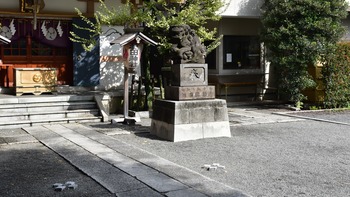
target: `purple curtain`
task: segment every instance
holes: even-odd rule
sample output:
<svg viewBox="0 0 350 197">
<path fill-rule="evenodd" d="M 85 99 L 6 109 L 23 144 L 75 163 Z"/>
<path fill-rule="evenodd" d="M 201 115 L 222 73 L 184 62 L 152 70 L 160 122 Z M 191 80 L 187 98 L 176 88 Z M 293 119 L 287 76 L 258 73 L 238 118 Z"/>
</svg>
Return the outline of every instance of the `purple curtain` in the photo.
<svg viewBox="0 0 350 197">
<path fill-rule="evenodd" d="M 53 47 L 67 47 L 71 45 L 71 41 L 69 40 L 70 32 L 72 28 L 71 21 L 63 20 L 51 20 L 37 19 L 37 27 L 35 31 L 33 28 L 33 19 L 15 19 L 7 18 L 1 20 L 2 26 L 6 26 L 10 28 L 11 21 L 13 20 L 13 25 L 16 31 L 14 35 L 12 35 L 11 41 L 16 41 L 28 35 L 32 36 L 32 39 L 43 44 Z M 56 37 L 51 37 L 51 40 L 46 38 L 44 34 L 42 28 L 44 22 L 45 30 L 52 30 Z M 58 33 L 60 28 L 62 30 L 62 34 Z M 58 26 L 59 22 L 61 24 Z"/>
</svg>

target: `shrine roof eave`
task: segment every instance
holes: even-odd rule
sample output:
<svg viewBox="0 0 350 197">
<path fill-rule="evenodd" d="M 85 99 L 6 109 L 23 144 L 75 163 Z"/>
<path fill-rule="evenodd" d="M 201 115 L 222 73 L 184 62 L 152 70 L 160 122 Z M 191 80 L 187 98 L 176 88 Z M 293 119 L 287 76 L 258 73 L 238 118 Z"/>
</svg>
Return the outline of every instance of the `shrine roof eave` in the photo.
<svg viewBox="0 0 350 197">
<path fill-rule="evenodd" d="M 11 40 L 10 40 L 5 37 L 0 35 L 0 44 L 7 44 L 11 43 Z"/>
<path fill-rule="evenodd" d="M 138 38 L 145 42 L 146 43 L 152 45 L 158 45 L 158 43 L 154 41 L 153 40 L 142 33 L 140 32 L 136 32 L 138 33 L 131 33 L 125 34 L 116 39 L 110 43 L 111 45 L 118 44 L 122 46 L 123 46 L 129 43 Z"/>
</svg>

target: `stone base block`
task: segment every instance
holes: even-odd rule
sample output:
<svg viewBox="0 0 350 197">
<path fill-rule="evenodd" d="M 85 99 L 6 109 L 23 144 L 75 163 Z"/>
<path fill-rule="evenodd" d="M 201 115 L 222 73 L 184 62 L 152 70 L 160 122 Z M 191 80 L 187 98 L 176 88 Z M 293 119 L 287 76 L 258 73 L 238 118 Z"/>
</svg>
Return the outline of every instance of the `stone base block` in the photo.
<svg viewBox="0 0 350 197">
<path fill-rule="evenodd" d="M 188 86 L 184 87 L 178 86 L 169 86 L 165 88 L 165 98 L 171 100 L 175 100 L 179 101 L 184 100 L 206 99 L 214 99 L 215 97 L 215 86 Z"/>
<path fill-rule="evenodd" d="M 153 113 L 151 127 L 151 134 L 155 135 L 163 139 L 175 142 L 208 138 L 219 137 L 231 137 L 230 129 L 227 110 L 226 101 L 221 99 L 213 99 L 211 100 L 202 100 L 182 101 L 160 100 L 155 100 L 153 107 Z"/>
</svg>

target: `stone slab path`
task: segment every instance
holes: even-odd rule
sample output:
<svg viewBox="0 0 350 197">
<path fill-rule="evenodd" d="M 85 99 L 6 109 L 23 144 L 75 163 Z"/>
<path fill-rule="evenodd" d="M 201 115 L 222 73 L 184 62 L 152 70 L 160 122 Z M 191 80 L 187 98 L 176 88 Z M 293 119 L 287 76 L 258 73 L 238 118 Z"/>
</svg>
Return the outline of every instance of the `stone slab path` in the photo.
<svg viewBox="0 0 350 197">
<path fill-rule="evenodd" d="M 235 109 L 230 109 L 228 113 L 229 116 L 230 126 L 253 125 L 256 124 L 279 123 L 286 122 L 291 122 L 305 120 L 304 118 L 291 117 L 279 114 L 274 113 L 273 111 L 251 110 L 243 108 L 233 108 Z"/>
<path fill-rule="evenodd" d="M 223 184 L 157 156 L 136 147 L 117 140 L 116 139 L 79 124 L 55 124 L 53 125 L 48 125 L 22 128 L 27 132 L 48 147 L 60 155 L 83 172 L 91 177 L 111 192 L 116 194 L 116 196 L 126 196 L 130 197 L 137 196 L 186 196 L 191 197 L 214 196 L 233 196 L 242 197 L 247 195 L 235 189 Z"/>
</svg>

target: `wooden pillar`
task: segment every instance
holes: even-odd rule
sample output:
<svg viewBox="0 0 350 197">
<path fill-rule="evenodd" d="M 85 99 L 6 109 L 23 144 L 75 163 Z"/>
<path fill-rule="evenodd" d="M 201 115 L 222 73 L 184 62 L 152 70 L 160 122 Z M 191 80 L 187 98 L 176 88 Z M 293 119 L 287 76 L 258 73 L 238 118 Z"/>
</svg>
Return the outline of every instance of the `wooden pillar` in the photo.
<svg viewBox="0 0 350 197">
<path fill-rule="evenodd" d="M 124 68 L 124 118 L 129 118 L 128 112 L 129 110 L 129 82 L 128 84 L 129 78 L 129 74 L 126 70 L 126 68 Z"/>
</svg>

